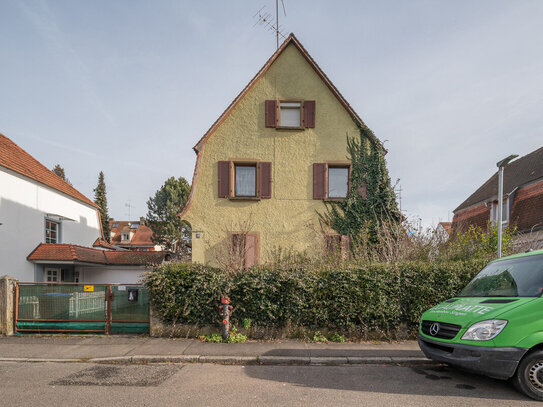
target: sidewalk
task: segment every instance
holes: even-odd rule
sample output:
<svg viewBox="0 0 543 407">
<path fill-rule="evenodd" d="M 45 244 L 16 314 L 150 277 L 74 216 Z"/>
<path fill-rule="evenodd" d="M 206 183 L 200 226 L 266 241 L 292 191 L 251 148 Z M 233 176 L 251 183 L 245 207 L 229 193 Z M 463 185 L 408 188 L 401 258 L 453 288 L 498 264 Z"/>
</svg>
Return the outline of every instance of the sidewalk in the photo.
<svg viewBox="0 0 543 407">
<path fill-rule="evenodd" d="M 194 339 L 178 339 L 125 336 L 30 336 L 0 337 L 0 361 L 25 362 L 79 362 L 110 363 L 196 363 L 250 364 L 335 365 L 358 364 L 427 364 L 432 362 L 425 358 L 415 341 L 374 344 L 370 343 L 308 343 L 288 340 L 264 342 L 256 341 L 235 344 L 209 343 Z"/>
</svg>

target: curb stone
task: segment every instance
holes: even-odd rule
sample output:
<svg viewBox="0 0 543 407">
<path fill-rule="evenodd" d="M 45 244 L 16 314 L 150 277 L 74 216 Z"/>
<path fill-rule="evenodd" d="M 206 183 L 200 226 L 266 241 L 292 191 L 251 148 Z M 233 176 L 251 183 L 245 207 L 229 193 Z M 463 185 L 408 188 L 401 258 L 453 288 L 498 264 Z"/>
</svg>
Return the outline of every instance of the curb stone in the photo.
<svg viewBox="0 0 543 407">
<path fill-rule="evenodd" d="M 181 363 L 210 363 L 236 365 L 299 365 L 332 366 L 362 365 L 371 364 L 437 364 L 429 359 L 418 357 L 312 357 L 278 356 L 233 356 L 185 355 L 168 356 L 138 355 L 133 356 L 125 356 L 96 358 L 64 359 L 53 358 L 49 359 L 45 358 L 0 358 L 0 362 L 38 363 L 38 362 L 61 363 L 87 363 L 110 364 Z"/>
</svg>

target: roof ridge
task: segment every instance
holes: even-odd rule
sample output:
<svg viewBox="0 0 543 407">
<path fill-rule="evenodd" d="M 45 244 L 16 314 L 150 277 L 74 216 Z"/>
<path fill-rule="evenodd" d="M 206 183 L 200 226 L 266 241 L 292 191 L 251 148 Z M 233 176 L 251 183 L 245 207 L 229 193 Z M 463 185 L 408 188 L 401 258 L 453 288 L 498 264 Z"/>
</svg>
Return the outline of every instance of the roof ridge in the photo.
<svg viewBox="0 0 543 407">
<path fill-rule="evenodd" d="M 47 171 L 48 176 L 52 175 L 55 180 L 63 185 L 68 191 L 64 191 L 55 186 L 38 179 L 36 179 L 36 175 L 32 176 L 28 171 L 22 171 L 7 165 L 0 160 L 0 166 L 11 170 L 53 189 L 87 204 L 100 209 L 100 207 L 70 184 L 51 170 L 50 170 L 38 160 L 28 152 L 4 134 L 0 132 L 0 139 L 4 139 L 8 143 L 20 153 L 31 160 L 42 169 Z"/>
</svg>

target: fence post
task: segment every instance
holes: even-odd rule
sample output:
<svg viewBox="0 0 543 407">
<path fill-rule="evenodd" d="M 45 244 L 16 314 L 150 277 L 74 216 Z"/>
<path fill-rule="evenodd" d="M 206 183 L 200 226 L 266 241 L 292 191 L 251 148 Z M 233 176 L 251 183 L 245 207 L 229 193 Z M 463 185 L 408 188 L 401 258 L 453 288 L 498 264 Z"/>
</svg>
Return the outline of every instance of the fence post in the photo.
<svg viewBox="0 0 543 407">
<path fill-rule="evenodd" d="M 7 335 L 13 335 L 14 331 L 14 319 L 16 303 L 15 302 L 14 295 L 16 284 L 18 280 L 12 277 L 6 275 L 1 277 L 0 278 L 0 334 Z"/>
</svg>

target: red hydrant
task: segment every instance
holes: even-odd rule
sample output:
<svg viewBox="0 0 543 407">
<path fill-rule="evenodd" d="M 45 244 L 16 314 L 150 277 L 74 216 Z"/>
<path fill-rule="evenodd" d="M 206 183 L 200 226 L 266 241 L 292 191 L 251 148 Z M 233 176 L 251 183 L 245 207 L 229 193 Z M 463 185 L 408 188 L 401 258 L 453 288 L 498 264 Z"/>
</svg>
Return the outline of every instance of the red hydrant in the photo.
<svg viewBox="0 0 543 407">
<path fill-rule="evenodd" d="M 230 303 L 230 299 L 227 295 L 221 298 L 221 304 L 219 307 L 220 312 L 222 316 L 222 337 L 224 341 L 228 338 L 230 327 L 229 319 L 233 311 L 233 307 Z"/>
</svg>

